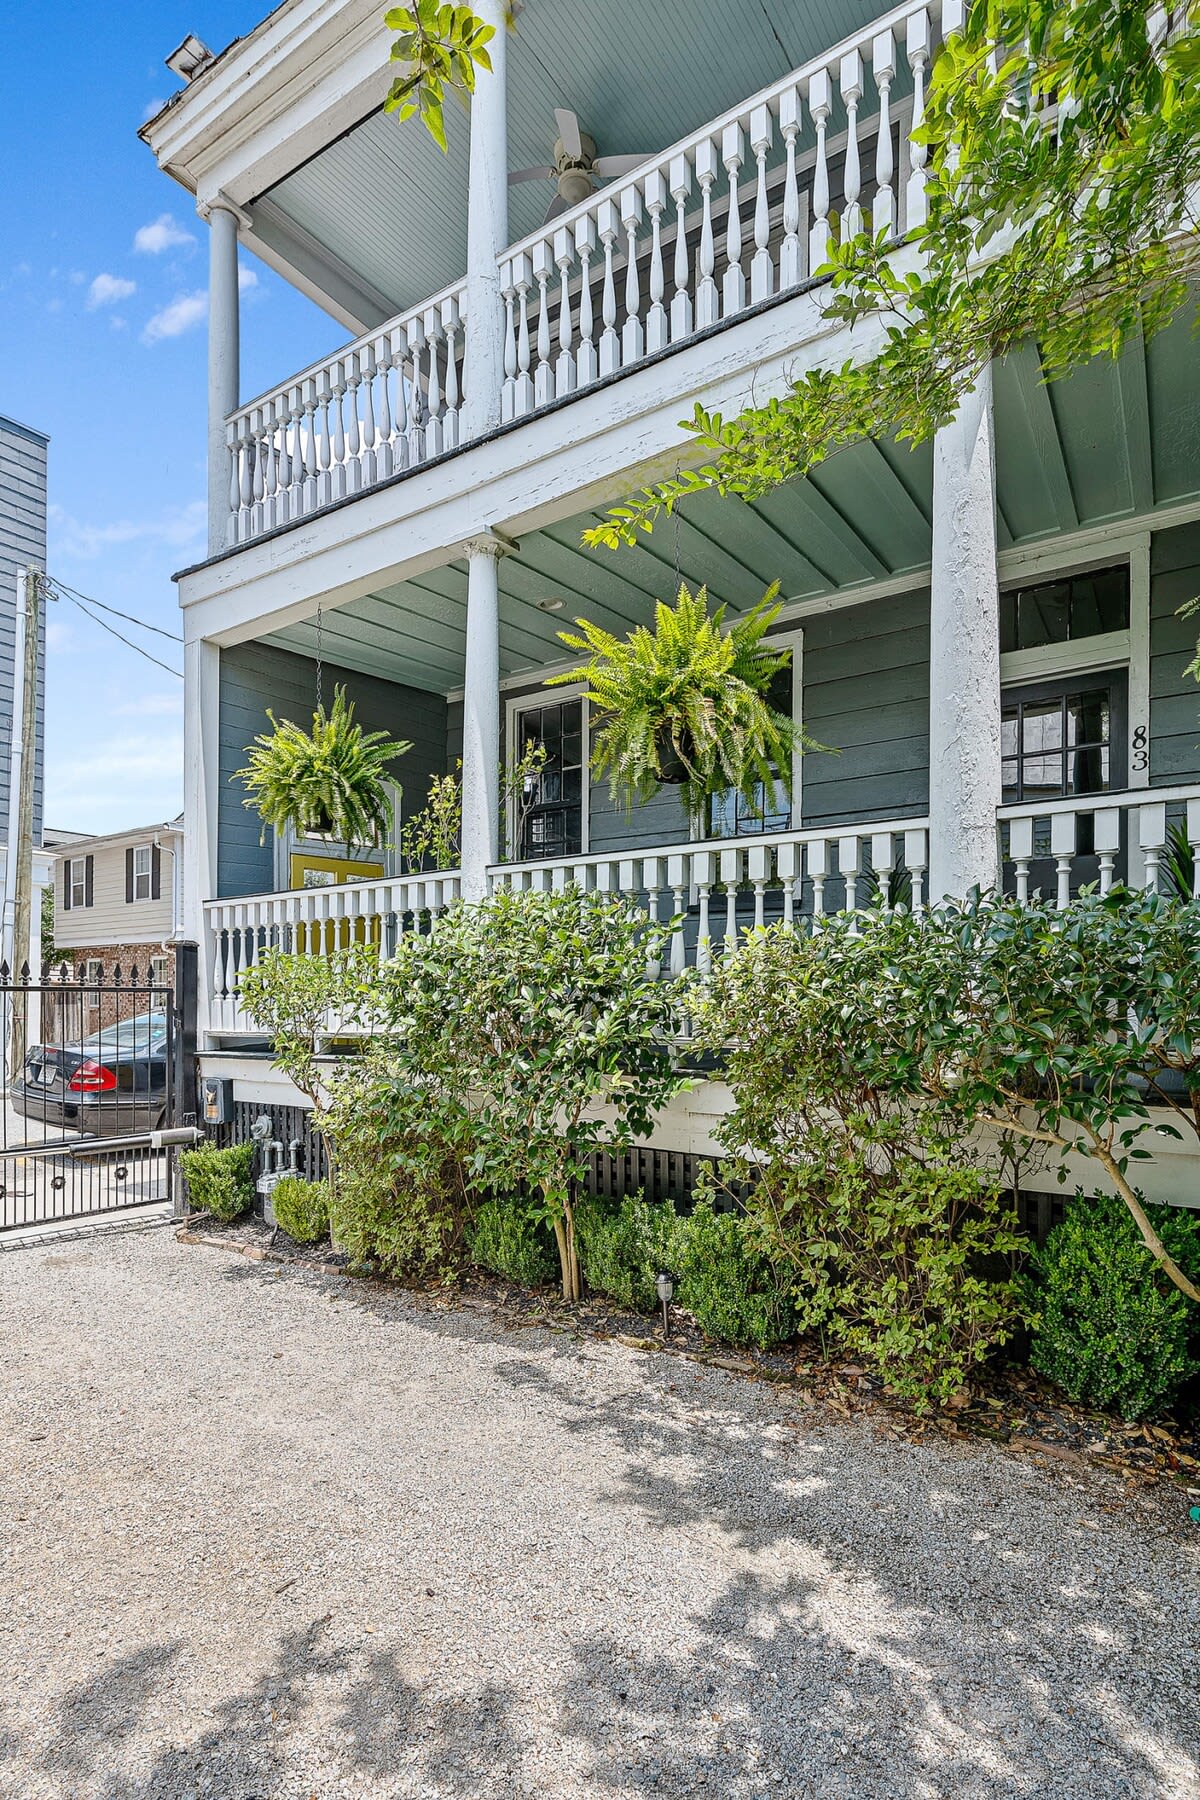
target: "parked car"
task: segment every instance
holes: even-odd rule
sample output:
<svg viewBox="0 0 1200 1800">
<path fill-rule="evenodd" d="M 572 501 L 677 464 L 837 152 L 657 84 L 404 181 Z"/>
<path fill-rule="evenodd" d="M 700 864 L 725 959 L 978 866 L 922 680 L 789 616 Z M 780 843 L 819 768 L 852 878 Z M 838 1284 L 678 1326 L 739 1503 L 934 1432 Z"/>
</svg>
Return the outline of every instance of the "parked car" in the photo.
<svg viewBox="0 0 1200 1800">
<path fill-rule="evenodd" d="M 107 1027 L 85 1040 L 65 1046 L 37 1045 L 28 1052 L 22 1078 L 11 1090 L 12 1108 L 24 1118 L 86 1136 L 117 1136 L 159 1128 L 165 1121 L 168 1093 L 169 1020 L 165 1011 L 151 1011 Z"/>
</svg>

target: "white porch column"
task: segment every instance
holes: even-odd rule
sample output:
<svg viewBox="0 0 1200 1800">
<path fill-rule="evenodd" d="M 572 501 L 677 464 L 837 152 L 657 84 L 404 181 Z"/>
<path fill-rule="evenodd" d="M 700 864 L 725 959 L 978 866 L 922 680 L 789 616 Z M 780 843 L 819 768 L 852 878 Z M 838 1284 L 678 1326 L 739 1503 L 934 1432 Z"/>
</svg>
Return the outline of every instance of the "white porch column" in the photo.
<svg viewBox="0 0 1200 1800">
<path fill-rule="evenodd" d="M 463 897 L 474 902 L 487 893 L 487 866 L 498 861 L 500 788 L 500 732 L 498 562 L 506 547 L 490 535 L 468 544 L 468 591 L 465 650 L 461 868 Z"/>
<path fill-rule="evenodd" d="M 504 312 L 500 286 L 499 258 L 508 244 L 506 41 L 506 0 L 476 0 L 475 15 L 495 29 L 487 48 L 493 70 L 478 70 L 470 112 L 470 137 L 464 387 L 465 430 L 468 437 L 480 436 L 500 424 L 504 368 Z"/>
<path fill-rule="evenodd" d="M 212 203 L 207 214 L 210 230 L 208 349 L 208 542 L 210 555 L 226 549 L 230 541 L 229 462 L 226 438 L 226 416 L 240 404 L 240 385 L 238 257 L 238 220 L 236 212 L 219 200 Z"/>
<path fill-rule="evenodd" d="M 989 368 L 973 392 L 963 398 L 955 419 L 936 434 L 934 445 L 930 682 L 930 816 L 929 899 L 934 902 L 948 896 L 963 897 L 974 887 L 995 888 L 999 880 L 996 810 L 1001 800 L 1000 733 L 1000 668 L 992 384 Z"/>
<path fill-rule="evenodd" d="M 198 945 L 200 1043 L 208 1026 L 210 999 L 213 989 L 213 949 L 207 928 L 204 902 L 216 897 L 218 827 L 219 763 L 220 650 L 216 644 L 199 638 L 187 638 L 184 650 L 184 838 L 182 916 L 182 936 Z"/>
</svg>

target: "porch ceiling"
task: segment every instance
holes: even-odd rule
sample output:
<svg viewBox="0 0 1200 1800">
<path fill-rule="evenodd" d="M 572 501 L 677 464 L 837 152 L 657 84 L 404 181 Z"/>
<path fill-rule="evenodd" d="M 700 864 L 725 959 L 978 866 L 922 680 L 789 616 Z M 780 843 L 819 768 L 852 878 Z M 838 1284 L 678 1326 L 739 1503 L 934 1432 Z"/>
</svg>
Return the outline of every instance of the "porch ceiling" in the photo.
<svg viewBox="0 0 1200 1800">
<path fill-rule="evenodd" d="M 659 0 L 651 10 L 638 0 L 527 0 L 508 45 L 509 167 L 516 170 L 552 160 L 555 107 L 572 107 L 602 154 L 660 151 L 887 10 L 880 0 Z M 372 325 L 458 279 L 465 270 L 468 136 L 465 113 L 451 102 L 446 113 L 450 151 L 442 155 L 420 124 L 377 112 L 261 196 L 255 228 L 284 255 L 296 241 L 310 241 L 354 273 L 361 287 L 389 304 Z M 510 189 L 510 233 L 513 241 L 540 226 L 555 190 L 547 180 Z"/>
<path fill-rule="evenodd" d="M 839 455 L 802 482 L 792 482 L 752 504 L 706 495 L 696 497 L 639 546 L 615 553 L 585 549 L 580 533 L 601 515 L 579 514 L 522 539 L 519 553 L 500 561 L 502 675 L 511 676 L 561 662 L 566 653 L 556 634 L 581 613 L 618 633 L 648 618 L 654 601 L 673 590 L 676 554 L 684 580 L 708 583 L 712 596 L 742 611 L 777 577 L 786 600 L 817 598 L 911 572 L 918 580 L 930 561 L 932 451 L 888 443 L 860 445 Z M 1190 316 L 1117 363 L 1099 359 L 1067 382 L 1045 387 L 1033 349 L 1010 359 L 996 371 L 997 500 L 1001 547 L 1039 541 L 1083 528 L 1131 520 L 1200 496 L 1200 391 Z M 462 686 L 467 576 L 465 560 L 379 591 L 323 616 L 323 650 L 328 661 L 428 690 L 446 692 Z M 316 628 L 307 621 L 272 636 L 268 642 L 312 655 Z M 557 598 L 563 607 L 549 612 L 538 603 Z"/>
</svg>

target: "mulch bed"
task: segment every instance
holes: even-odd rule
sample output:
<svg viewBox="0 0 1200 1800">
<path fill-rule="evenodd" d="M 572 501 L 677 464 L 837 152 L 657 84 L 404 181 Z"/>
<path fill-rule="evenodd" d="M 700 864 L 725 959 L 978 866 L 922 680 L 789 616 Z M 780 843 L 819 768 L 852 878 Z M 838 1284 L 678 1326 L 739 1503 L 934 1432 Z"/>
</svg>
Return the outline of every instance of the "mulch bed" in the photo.
<svg viewBox="0 0 1200 1800">
<path fill-rule="evenodd" d="M 599 1296 L 571 1305 L 549 1289 L 530 1291 L 481 1271 L 470 1271 L 452 1285 L 407 1288 L 426 1304 L 451 1311 L 463 1307 L 489 1311 L 509 1330 L 542 1327 L 688 1357 L 797 1390 L 806 1402 L 841 1417 L 859 1416 L 894 1438 L 982 1440 L 1043 1458 L 1061 1470 L 1106 1472 L 1123 1483 L 1126 1496 L 1155 1494 L 1177 1515 L 1200 1505 L 1200 1406 L 1188 1419 L 1127 1422 L 1074 1404 L 1027 1368 L 997 1364 L 944 1408 L 923 1415 L 887 1391 L 881 1379 L 854 1365 L 827 1360 L 813 1339 L 765 1353 L 713 1343 L 680 1307 L 670 1308 L 670 1338 L 664 1346 L 661 1319 L 628 1312 Z M 351 1276 L 346 1257 L 329 1244 L 301 1245 L 253 1218 L 226 1224 L 197 1216 L 178 1232 L 181 1241 L 207 1244 L 324 1273 Z"/>
</svg>

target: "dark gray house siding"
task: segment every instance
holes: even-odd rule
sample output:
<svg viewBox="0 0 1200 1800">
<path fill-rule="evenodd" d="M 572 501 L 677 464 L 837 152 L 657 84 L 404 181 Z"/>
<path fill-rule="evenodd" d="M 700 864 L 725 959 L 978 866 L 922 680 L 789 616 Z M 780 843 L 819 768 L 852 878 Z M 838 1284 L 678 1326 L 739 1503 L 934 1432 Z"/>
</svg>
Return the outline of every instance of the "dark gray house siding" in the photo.
<svg viewBox="0 0 1200 1800">
<path fill-rule="evenodd" d="M 1200 773 L 1200 687 L 1183 672 L 1195 652 L 1199 621 L 1177 617 L 1179 607 L 1200 595 L 1200 522 L 1153 534 L 1151 552 L 1150 651 L 1150 777 L 1152 784 L 1173 785 L 1194 781 Z"/>
<path fill-rule="evenodd" d="M 316 665 L 308 658 L 268 645 L 251 643 L 222 651 L 220 683 L 220 789 L 218 803 L 218 898 L 264 892 L 274 887 L 272 842 L 261 843 L 258 817 L 243 806 L 244 788 L 232 778 L 244 764 L 246 749 L 256 735 L 269 728 L 268 707 L 279 717 L 308 724 L 315 704 Z M 411 741 L 412 749 L 397 763 L 397 777 L 403 788 L 403 813 L 415 811 L 423 804 L 432 774 L 442 773 L 446 735 L 446 702 L 438 696 L 325 664 L 322 687 L 328 704 L 335 685 L 344 685 L 362 726 Z"/>
<path fill-rule="evenodd" d="M 47 436 L 0 415 L 0 841 L 7 841 L 9 788 L 13 726 L 16 581 L 18 570 L 31 565 L 44 570 L 46 563 L 47 495 Z M 35 843 L 41 843 L 43 807 L 44 676 L 44 625 L 39 662 L 35 795 Z"/>
</svg>

